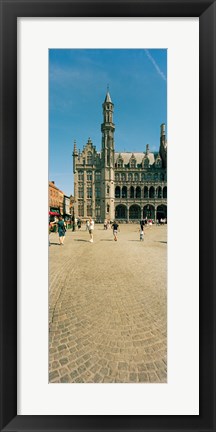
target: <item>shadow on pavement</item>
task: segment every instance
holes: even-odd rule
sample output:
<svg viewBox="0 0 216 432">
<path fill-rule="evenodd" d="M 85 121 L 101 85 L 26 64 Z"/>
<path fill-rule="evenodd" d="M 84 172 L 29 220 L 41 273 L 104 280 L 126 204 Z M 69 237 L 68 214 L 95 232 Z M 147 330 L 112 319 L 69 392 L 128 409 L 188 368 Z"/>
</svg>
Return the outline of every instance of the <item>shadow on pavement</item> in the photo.
<svg viewBox="0 0 216 432">
<path fill-rule="evenodd" d="M 115 241 L 112 239 L 100 239 L 100 241 Z"/>
<path fill-rule="evenodd" d="M 50 242 L 49 245 L 58 245 L 59 246 L 61 244 L 54 242 Z"/>
<path fill-rule="evenodd" d="M 81 239 L 74 239 L 74 241 L 88 242 L 89 242 L 89 240 Z"/>
<path fill-rule="evenodd" d="M 154 241 L 157 242 L 167 244 L 167 241 Z"/>
</svg>

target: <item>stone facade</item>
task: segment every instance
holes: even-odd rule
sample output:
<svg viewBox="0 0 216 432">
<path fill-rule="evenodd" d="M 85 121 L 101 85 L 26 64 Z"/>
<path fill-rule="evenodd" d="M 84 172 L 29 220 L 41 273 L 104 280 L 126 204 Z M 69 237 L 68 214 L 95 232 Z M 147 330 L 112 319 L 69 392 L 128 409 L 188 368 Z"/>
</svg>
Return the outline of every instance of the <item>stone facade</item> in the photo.
<svg viewBox="0 0 216 432">
<path fill-rule="evenodd" d="M 165 123 L 160 126 L 160 143 L 158 152 L 150 152 L 148 143 L 144 152 L 134 153 L 125 152 L 121 153 L 115 152 L 114 137 L 115 125 L 113 122 L 114 105 L 111 100 L 109 92 L 107 92 L 103 106 L 103 122 L 101 126 L 102 137 L 101 152 L 97 151 L 90 138 L 82 151 L 77 150 L 76 142 L 74 143 L 73 160 L 74 184 L 74 210 L 77 217 L 85 219 L 91 217 L 96 221 L 101 222 L 105 219 L 129 222 L 136 221 L 146 217 L 154 220 L 167 218 L 167 144 L 165 130 Z"/>
</svg>

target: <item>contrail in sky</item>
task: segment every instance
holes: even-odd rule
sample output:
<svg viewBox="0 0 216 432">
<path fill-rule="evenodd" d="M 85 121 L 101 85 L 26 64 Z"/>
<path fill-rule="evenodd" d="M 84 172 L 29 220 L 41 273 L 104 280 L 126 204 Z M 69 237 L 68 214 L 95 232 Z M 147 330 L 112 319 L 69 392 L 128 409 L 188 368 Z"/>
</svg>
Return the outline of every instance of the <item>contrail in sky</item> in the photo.
<svg viewBox="0 0 216 432">
<path fill-rule="evenodd" d="M 145 52 L 147 56 L 153 64 L 158 73 L 162 78 L 165 82 L 166 81 L 166 77 L 159 67 L 158 65 L 150 53 L 148 49 L 145 49 Z"/>
</svg>

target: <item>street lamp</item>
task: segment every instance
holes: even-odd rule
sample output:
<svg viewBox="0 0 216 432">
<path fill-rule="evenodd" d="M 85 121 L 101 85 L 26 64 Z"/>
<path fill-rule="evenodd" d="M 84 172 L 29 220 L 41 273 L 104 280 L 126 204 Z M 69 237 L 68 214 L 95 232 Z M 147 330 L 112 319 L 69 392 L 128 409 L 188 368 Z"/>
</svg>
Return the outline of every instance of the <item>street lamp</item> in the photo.
<svg viewBox="0 0 216 432">
<path fill-rule="evenodd" d="M 75 231 L 75 216 L 74 207 L 73 205 L 73 209 L 72 224 L 72 231 Z"/>
</svg>

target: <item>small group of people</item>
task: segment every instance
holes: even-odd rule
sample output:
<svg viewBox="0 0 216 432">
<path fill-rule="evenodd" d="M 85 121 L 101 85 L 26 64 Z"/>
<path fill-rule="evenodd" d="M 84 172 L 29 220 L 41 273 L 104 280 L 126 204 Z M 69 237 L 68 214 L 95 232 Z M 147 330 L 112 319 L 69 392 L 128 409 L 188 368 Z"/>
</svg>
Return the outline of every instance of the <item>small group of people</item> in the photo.
<svg viewBox="0 0 216 432">
<path fill-rule="evenodd" d="M 105 230 L 109 229 L 111 225 L 110 220 L 105 219 L 104 222 L 104 230 Z"/>
<path fill-rule="evenodd" d="M 86 221 L 86 230 L 88 230 L 90 235 L 90 242 L 93 243 L 93 236 L 94 226 L 94 222 L 92 218 L 90 218 L 90 219 Z M 117 241 L 118 228 L 119 226 L 115 220 L 112 225 L 114 238 L 114 241 Z M 109 226 L 110 224 L 110 222 L 108 220 L 107 223 Z M 106 228 L 103 229 L 108 229 L 107 225 L 106 224 Z"/>
<path fill-rule="evenodd" d="M 52 222 L 50 222 L 50 226 L 55 225 L 57 225 L 57 228 L 59 236 L 59 242 L 60 246 L 64 245 L 65 236 L 66 230 L 66 224 L 62 216 L 60 215 L 59 217 Z M 90 242 L 93 243 L 94 222 L 92 218 L 89 218 L 86 222 L 86 231 L 88 231 L 90 236 Z M 114 241 L 117 241 L 118 237 L 118 233 L 119 225 L 115 220 L 111 226 L 113 230 Z M 140 222 L 140 241 L 144 241 L 144 227 L 146 223 L 146 222 L 143 218 Z"/>
</svg>

